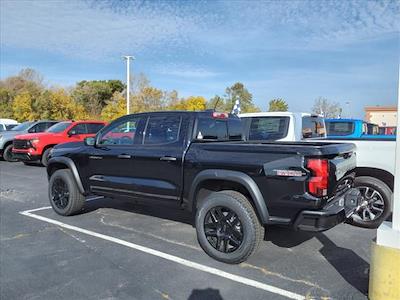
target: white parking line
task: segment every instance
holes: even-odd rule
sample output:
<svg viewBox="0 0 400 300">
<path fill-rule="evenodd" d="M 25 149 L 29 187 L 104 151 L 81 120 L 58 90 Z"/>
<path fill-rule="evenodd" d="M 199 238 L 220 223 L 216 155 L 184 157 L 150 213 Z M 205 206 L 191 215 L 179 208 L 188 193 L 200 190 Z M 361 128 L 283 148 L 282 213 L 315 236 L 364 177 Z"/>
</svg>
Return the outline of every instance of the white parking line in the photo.
<svg viewBox="0 0 400 300">
<path fill-rule="evenodd" d="M 201 264 L 176 256 L 136 244 L 117 238 L 99 233 L 75 226 L 64 223 L 53 219 L 31 213 L 38 211 L 48 209 L 52 207 L 48 206 L 19 212 L 20 214 L 39 220 L 56 225 L 60 227 L 64 228 L 102 239 L 108 241 L 134 249 L 139 251 L 165 259 L 185 266 L 194 269 L 215 275 L 224 278 L 249 286 L 263 290 L 286 297 L 292 299 L 304 299 L 305 297 L 301 295 L 273 286 L 254 280 L 250 279 Z"/>
</svg>

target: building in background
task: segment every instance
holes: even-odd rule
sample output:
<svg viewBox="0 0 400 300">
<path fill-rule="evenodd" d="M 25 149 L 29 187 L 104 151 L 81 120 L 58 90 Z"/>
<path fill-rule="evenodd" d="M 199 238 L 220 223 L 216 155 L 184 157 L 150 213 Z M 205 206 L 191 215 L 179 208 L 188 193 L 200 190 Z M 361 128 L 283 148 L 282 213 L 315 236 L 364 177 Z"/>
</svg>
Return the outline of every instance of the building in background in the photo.
<svg viewBox="0 0 400 300">
<path fill-rule="evenodd" d="M 397 118 L 397 106 L 369 106 L 364 108 L 365 112 L 365 121 L 369 123 L 377 124 L 379 127 L 379 134 L 395 134 L 396 130 Z"/>
<path fill-rule="evenodd" d="M 366 115 L 365 114 L 365 119 L 367 122 L 376 124 L 381 127 L 395 127 L 397 123 L 397 107 L 395 106 L 368 106 L 364 108 Z"/>
</svg>

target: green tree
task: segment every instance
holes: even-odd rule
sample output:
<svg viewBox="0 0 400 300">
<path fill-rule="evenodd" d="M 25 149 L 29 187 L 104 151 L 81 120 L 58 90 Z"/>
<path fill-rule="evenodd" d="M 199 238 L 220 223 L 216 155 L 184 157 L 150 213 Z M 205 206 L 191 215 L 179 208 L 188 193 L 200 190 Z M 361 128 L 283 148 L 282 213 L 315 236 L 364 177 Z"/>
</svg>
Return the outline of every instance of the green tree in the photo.
<svg viewBox="0 0 400 300">
<path fill-rule="evenodd" d="M 72 92 L 72 96 L 75 101 L 80 104 L 83 105 L 89 114 L 94 117 L 99 116 L 103 108 L 112 97 L 115 92 L 123 92 L 125 85 L 119 80 L 99 80 L 87 81 L 86 80 L 78 82 L 76 86 Z"/>
<path fill-rule="evenodd" d="M 274 99 L 270 101 L 269 102 L 269 107 L 268 111 L 270 112 L 287 111 L 288 111 L 288 105 L 285 100 L 281 98 L 276 98 L 278 99 Z"/>
<path fill-rule="evenodd" d="M 242 83 L 238 82 L 227 88 L 226 89 L 226 98 L 225 96 L 226 108 L 225 106 L 226 111 L 231 111 L 235 104 L 236 100 L 239 100 L 242 113 L 247 112 L 254 112 L 259 111 L 259 108 L 254 105 L 252 95 Z"/>
<path fill-rule="evenodd" d="M 335 102 L 333 102 L 325 98 L 321 97 L 320 97 L 316 99 L 312 108 L 312 112 L 318 114 L 322 114 L 324 117 L 329 118 L 335 118 L 339 116 L 342 110 L 342 109 L 339 103 Z"/>
</svg>

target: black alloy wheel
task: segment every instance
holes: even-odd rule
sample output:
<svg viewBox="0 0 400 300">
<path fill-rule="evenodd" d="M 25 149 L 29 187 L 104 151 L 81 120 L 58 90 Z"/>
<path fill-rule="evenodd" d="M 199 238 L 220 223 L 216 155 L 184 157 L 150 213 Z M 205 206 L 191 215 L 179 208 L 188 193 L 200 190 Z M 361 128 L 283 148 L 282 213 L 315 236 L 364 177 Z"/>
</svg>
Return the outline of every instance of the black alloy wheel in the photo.
<svg viewBox="0 0 400 300">
<path fill-rule="evenodd" d="M 208 241 L 214 249 L 224 253 L 229 253 L 234 251 L 238 249 L 243 241 L 243 231 L 242 224 L 237 214 L 228 208 L 222 206 L 218 206 L 212 208 L 208 211 L 204 220 L 204 231 Z"/>
<path fill-rule="evenodd" d="M 61 209 L 65 209 L 67 206 L 69 202 L 69 198 L 70 194 L 69 192 L 67 183 L 61 178 L 56 178 L 53 183 L 51 191 L 52 202 L 54 203 L 57 208 Z"/>
</svg>

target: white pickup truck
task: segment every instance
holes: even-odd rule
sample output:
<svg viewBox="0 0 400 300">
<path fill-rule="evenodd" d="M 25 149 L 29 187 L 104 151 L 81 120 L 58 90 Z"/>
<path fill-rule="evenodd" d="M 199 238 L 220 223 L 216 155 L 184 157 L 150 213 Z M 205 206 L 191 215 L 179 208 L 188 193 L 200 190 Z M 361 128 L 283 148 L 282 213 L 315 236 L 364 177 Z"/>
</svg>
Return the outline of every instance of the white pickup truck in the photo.
<svg viewBox="0 0 400 300">
<path fill-rule="evenodd" d="M 363 200 L 357 211 L 349 221 L 355 225 L 370 228 L 377 228 L 391 213 L 394 179 L 395 149 L 396 144 L 394 140 L 379 140 L 347 139 L 340 140 L 336 139 L 331 142 L 354 143 L 357 147 L 357 162 L 355 186 L 359 189 L 363 196 Z M 327 142 L 324 119 L 320 116 L 307 113 L 279 112 L 262 112 L 260 113 L 240 114 L 244 125 L 244 131 L 247 139 L 251 141 L 294 141 L 322 139 Z"/>
</svg>

